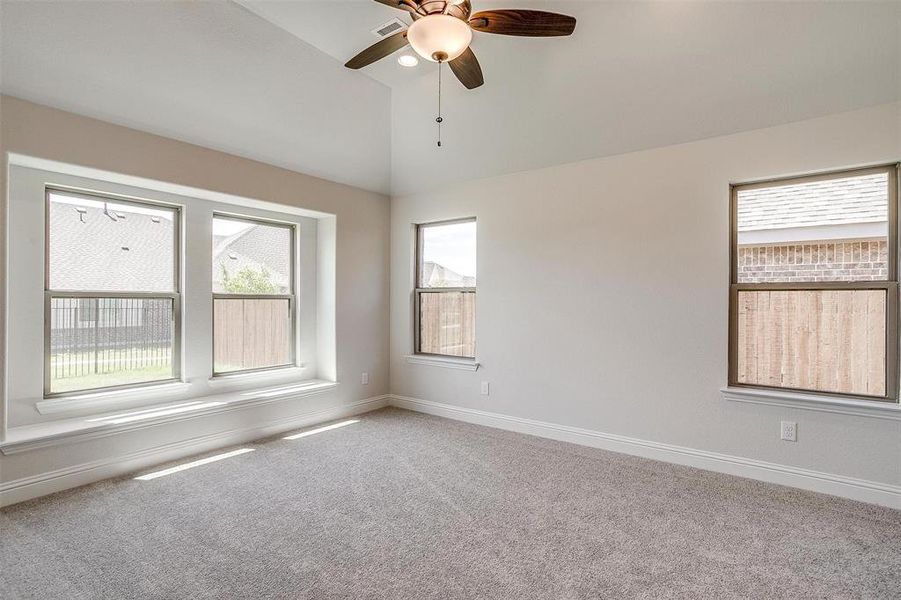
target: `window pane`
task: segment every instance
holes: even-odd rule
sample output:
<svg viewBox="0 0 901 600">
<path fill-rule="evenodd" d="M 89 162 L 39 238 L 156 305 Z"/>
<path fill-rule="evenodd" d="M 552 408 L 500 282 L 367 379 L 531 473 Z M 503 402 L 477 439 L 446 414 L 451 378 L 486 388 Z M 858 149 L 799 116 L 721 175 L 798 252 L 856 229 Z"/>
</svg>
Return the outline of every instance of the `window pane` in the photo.
<svg viewBox="0 0 901 600">
<path fill-rule="evenodd" d="M 738 291 L 737 379 L 739 383 L 874 396 L 884 396 L 886 391 L 885 355 L 886 323 L 886 290 L 826 290 L 794 291 Z"/>
<path fill-rule="evenodd" d="M 422 292 L 420 296 L 420 345 L 419 352 L 425 353 L 474 358 L 475 292 Z"/>
<path fill-rule="evenodd" d="M 50 191 L 49 196 L 49 284 L 50 290 L 63 291 L 175 292 L 175 257 L 176 211 L 168 208 L 135 204 L 119 201 Z"/>
<path fill-rule="evenodd" d="M 737 190 L 738 234 L 737 270 L 739 283 L 772 282 L 862 281 L 887 279 L 887 251 L 888 173 L 869 174 L 796 184 Z"/>
<path fill-rule="evenodd" d="M 103 298 L 51 298 L 50 363 L 50 393 L 56 393 L 124 385 L 170 379 L 174 377 L 172 352 L 174 335 L 173 302 L 170 298 L 145 299 L 107 297 Z"/>
<path fill-rule="evenodd" d="M 476 221 L 466 222 L 438 225 L 421 226 L 422 244 L 420 262 L 421 273 L 419 287 L 476 287 Z"/>
<path fill-rule="evenodd" d="M 219 373 L 289 365 L 292 359 L 291 346 L 291 324 L 289 299 L 226 299 L 216 298 L 214 302 L 214 372 Z"/>
<path fill-rule="evenodd" d="M 291 293 L 291 227 L 271 225 L 250 221 L 221 217 L 213 217 L 213 293 L 258 294 L 266 295 Z"/>
</svg>

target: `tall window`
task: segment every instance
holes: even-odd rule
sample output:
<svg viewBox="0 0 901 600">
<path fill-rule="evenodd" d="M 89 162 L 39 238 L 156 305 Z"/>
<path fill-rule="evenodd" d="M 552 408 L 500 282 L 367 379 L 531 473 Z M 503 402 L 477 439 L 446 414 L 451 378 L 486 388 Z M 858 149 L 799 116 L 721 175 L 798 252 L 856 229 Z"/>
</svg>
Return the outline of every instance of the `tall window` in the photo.
<svg viewBox="0 0 901 600">
<path fill-rule="evenodd" d="M 49 188 L 46 193 L 47 242 L 45 292 L 45 348 L 44 393 L 48 396 L 99 389 L 132 386 L 178 378 L 179 286 L 178 264 L 179 210 L 168 206 Z"/>
<path fill-rule="evenodd" d="M 215 214 L 213 221 L 213 316 L 214 375 L 275 368 L 294 365 L 294 316 L 295 312 L 294 267 L 295 229 L 294 225 Z"/>
<path fill-rule="evenodd" d="M 417 280 L 415 294 L 416 334 L 415 347 L 417 353 L 469 358 L 475 358 L 476 235 L 476 219 L 461 220 L 417 225 Z"/>
<path fill-rule="evenodd" d="M 898 393 L 898 244 L 897 233 L 898 203 L 897 165 L 732 187 L 732 230 L 730 314 L 730 384 L 794 389 L 896 401 Z"/>
</svg>

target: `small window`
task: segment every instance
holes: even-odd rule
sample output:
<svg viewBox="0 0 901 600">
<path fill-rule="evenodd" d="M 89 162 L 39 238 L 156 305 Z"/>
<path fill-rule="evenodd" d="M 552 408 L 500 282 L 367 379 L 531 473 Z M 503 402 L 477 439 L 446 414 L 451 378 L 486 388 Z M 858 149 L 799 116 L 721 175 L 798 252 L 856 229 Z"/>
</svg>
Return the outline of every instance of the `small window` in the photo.
<svg viewBox="0 0 901 600">
<path fill-rule="evenodd" d="M 415 297 L 416 333 L 415 346 L 416 353 L 468 358 L 475 358 L 476 239 L 476 223 L 475 218 L 446 222 L 417 225 L 417 268 Z"/>
<path fill-rule="evenodd" d="M 294 268 L 295 229 L 293 225 L 215 214 L 213 221 L 213 320 L 214 375 L 277 368 L 294 365 L 294 317 L 295 313 Z"/>
<path fill-rule="evenodd" d="M 49 396 L 100 389 L 126 387 L 176 379 L 178 375 L 177 344 L 179 305 L 177 249 L 179 210 L 168 206 L 62 190 L 47 189 L 46 335 L 44 393 Z"/>
<path fill-rule="evenodd" d="M 896 401 L 898 389 L 897 272 L 897 168 L 893 166 L 732 187 L 732 281 L 730 299 L 730 384 L 802 390 Z"/>
</svg>

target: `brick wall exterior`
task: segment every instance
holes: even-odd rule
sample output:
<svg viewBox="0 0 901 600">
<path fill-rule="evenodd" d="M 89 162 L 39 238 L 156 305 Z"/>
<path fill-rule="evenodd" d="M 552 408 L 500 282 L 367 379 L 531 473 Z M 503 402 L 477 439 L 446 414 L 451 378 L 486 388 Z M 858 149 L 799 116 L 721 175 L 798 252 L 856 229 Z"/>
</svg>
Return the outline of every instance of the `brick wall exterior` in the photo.
<svg viewBox="0 0 901 600">
<path fill-rule="evenodd" d="M 885 279 L 887 275 L 887 242 L 883 241 L 844 241 L 823 243 L 819 242 L 786 245 L 740 246 L 738 252 L 738 274 L 740 283 L 779 282 L 801 282 L 839 280 L 876 280 Z"/>
</svg>

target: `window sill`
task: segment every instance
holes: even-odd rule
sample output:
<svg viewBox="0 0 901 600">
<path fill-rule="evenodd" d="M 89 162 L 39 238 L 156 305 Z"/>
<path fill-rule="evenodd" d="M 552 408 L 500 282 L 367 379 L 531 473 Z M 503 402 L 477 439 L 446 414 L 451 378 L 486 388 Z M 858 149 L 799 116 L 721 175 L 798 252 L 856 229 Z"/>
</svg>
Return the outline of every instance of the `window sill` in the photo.
<svg viewBox="0 0 901 600">
<path fill-rule="evenodd" d="M 217 386 L 266 379 L 274 381 L 281 379 L 300 378 L 306 369 L 305 365 L 299 365 L 253 371 L 231 373 L 227 373 L 213 376 L 208 379 L 208 383 L 212 386 Z"/>
<path fill-rule="evenodd" d="M 6 438 L 0 445 L 0 452 L 6 456 L 37 449 L 85 441 L 188 419 L 193 419 L 283 400 L 291 400 L 321 393 L 334 389 L 338 383 L 320 380 L 309 380 L 303 382 L 250 390 L 211 395 L 157 406 L 110 414 L 68 419 L 33 425 L 11 428 L 7 431 Z"/>
<path fill-rule="evenodd" d="M 423 355 L 407 355 L 403 357 L 409 364 L 417 364 L 461 370 L 474 371 L 478 370 L 481 364 L 472 359 L 457 358 Z"/>
<path fill-rule="evenodd" d="M 120 390 L 114 390 L 82 393 L 61 397 L 56 397 L 37 401 L 34 406 L 40 414 L 47 415 L 71 412 L 92 408 L 109 408 L 122 403 L 129 403 L 139 399 L 149 399 L 160 398 L 185 391 L 191 387 L 188 383 L 177 381 Z"/>
<path fill-rule="evenodd" d="M 901 404 L 887 402 L 862 400 L 850 397 L 844 398 L 839 396 L 831 397 L 808 393 L 745 387 L 726 387 L 721 390 L 723 398 L 732 401 L 835 413 L 891 420 L 901 420 Z"/>
</svg>

